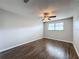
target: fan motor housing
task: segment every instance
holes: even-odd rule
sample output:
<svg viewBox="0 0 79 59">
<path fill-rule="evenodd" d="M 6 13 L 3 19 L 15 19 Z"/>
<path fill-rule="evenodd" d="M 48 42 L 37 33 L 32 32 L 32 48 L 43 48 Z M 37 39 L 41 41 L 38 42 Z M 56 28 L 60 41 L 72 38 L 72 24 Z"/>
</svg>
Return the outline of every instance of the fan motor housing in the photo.
<svg viewBox="0 0 79 59">
<path fill-rule="evenodd" d="M 26 3 L 30 0 L 24 0 L 24 3 Z"/>
</svg>

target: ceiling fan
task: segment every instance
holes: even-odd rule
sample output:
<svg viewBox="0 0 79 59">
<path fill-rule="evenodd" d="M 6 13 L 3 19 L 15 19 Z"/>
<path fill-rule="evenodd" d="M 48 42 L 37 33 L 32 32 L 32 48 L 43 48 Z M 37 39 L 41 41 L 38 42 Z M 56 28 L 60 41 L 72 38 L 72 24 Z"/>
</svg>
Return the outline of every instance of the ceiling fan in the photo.
<svg viewBox="0 0 79 59">
<path fill-rule="evenodd" d="M 57 16 L 53 15 L 49 14 L 51 13 L 45 12 L 44 11 L 42 18 L 43 18 L 42 21 L 45 22 L 52 20 L 51 19 L 51 18 L 55 18 Z"/>
</svg>

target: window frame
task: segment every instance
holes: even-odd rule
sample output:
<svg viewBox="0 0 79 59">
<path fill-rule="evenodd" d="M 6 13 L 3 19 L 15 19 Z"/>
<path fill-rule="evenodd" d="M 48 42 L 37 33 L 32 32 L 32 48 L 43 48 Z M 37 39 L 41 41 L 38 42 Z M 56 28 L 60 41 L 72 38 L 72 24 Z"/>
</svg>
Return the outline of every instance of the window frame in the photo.
<svg viewBox="0 0 79 59">
<path fill-rule="evenodd" d="M 64 31 L 64 22 L 52 22 L 54 23 L 49 23 L 48 25 L 48 29 L 49 31 Z M 63 23 L 62 24 L 63 29 L 56 30 L 56 28 L 57 26 L 55 25 L 59 23 Z M 54 27 L 53 28 L 55 29 L 51 30 L 53 29 L 50 30 L 49 27 L 50 24 L 54 24 Z"/>
</svg>

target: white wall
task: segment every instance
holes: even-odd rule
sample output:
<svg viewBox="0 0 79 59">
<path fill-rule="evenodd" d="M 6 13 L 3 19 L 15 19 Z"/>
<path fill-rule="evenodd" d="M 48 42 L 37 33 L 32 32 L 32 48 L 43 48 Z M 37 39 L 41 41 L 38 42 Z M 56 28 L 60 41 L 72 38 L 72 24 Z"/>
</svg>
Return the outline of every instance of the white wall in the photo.
<svg viewBox="0 0 79 59">
<path fill-rule="evenodd" d="M 79 13 L 76 13 L 75 17 L 74 15 L 73 26 L 73 30 L 74 34 L 73 32 L 73 36 L 74 40 L 73 38 L 73 44 L 75 48 L 78 55 L 79 57 Z"/>
<path fill-rule="evenodd" d="M 67 18 L 69 19 L 58 20 L 50 22 L 44 24 L 44 38 L 48 38 L 58 40 L 60 41 L 71 42 L 73 41 L 73 19 L 71 18 Z M 64 31 L 56 31 L 48 30 L 48 25 L 49 23 L 53 23 L 54 22 L 64 22 Z"/>
<path fill-rule="evenodd" d="M 73 44 L 78 55 L 79 57 L 79 0 L 75 0 L 74 13 L 73 18 L 74 16 L 73 23 Z"/>
<path fill-rule="evenodd" d="M 41 39 L 43 34 L 43 25 L 41 21 L 38 17 L 33 14 L 28 14 L 28 16 L 24 16 L 12 13 L 13 12 L 10 12 L 0 9 L 0 52 L 1 52 L 8 49 L 15 47 L 21 44 L 26 43 L 39 39 Z"/>
</svg>

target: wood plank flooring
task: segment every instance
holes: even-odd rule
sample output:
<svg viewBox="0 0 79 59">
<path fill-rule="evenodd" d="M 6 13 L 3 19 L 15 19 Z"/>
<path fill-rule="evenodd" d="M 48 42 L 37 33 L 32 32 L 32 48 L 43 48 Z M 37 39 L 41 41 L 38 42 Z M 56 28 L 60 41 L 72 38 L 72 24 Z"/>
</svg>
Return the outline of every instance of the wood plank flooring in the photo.
<svg viewBox="0 0 79 59">
<path fill-rule="evenodd" d="M 79 59 L 76 53 L 72 44 L 59 41 L 48 39 L 44 39 L 46 38 L 42 39 L 26 44 L 22 45 L 18 47 L 8 50 L 4 52 L 0 53 L 0 59 Z"/>
</svg>

